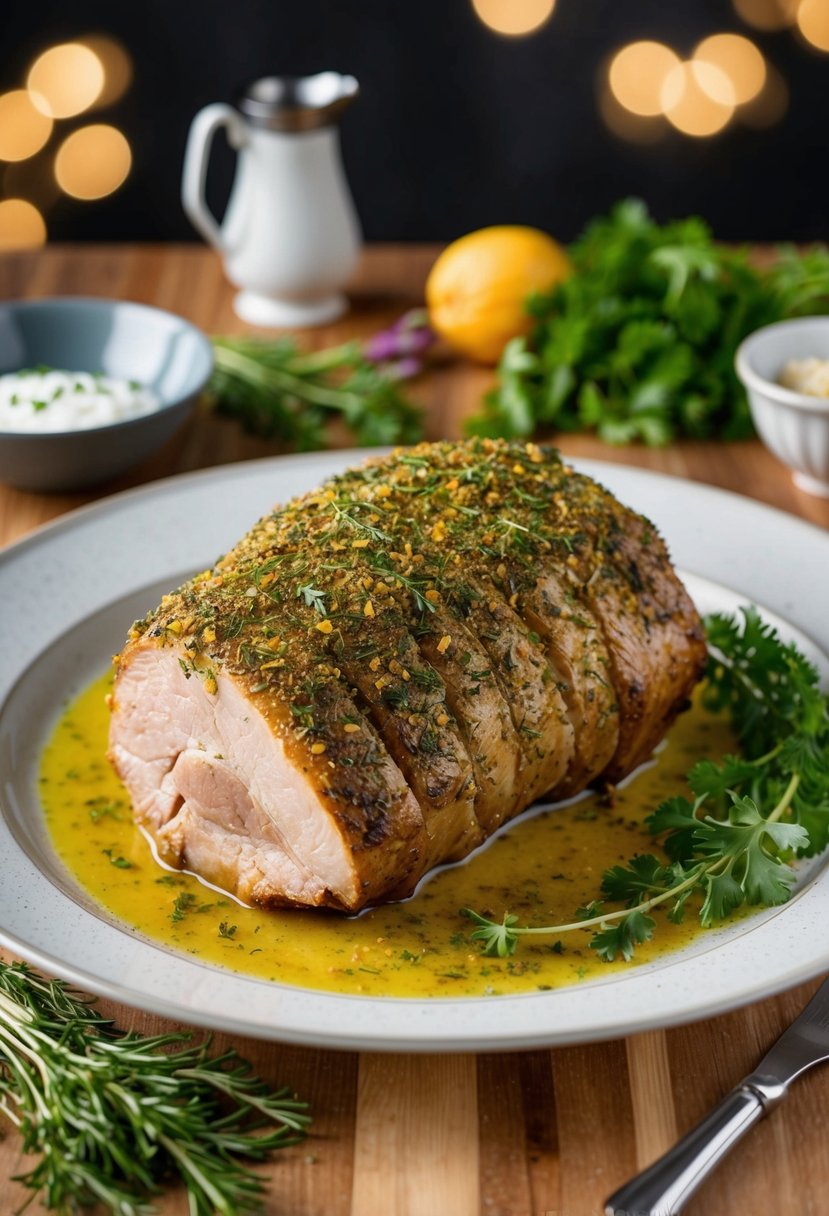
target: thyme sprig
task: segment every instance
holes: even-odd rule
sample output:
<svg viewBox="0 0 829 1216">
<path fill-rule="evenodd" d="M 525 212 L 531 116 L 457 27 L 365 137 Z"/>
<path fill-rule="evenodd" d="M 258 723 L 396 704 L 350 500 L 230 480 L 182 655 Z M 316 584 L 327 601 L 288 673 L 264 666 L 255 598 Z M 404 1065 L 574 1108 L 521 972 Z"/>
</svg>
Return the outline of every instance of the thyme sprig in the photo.
<svg viewBox="0 0 829 1216">
<path fill-rule="evenodd" d="M 371 523 L 360 518 L 352 512 L 362 509 L 371 509 L 371 504 L 349 499 L 343 499 L 342 501 L 332 500 L 329 505 L 335 516 L 337 526 L 344 525 L 348 528 L 364 534 L 371 539 L 378 542 L 383 541 L 389 542 L 393 539 L 389 533 Z"/>
<path fill-rule="evenodd" d="M 742 608 L 742 620 L 715 614 L 705 621 L 711 655 L 703 701 L 713 711 L 727 710 L 744 754 L 696 764 L 687 776 L 692 798 L 678 796 L 666 800 L 645 820 L 651 833 L 662 845 L 666 857 L 636 855 L 624 866 L 614 866 L 602 875 L 602 900 L 579 912 L 573 922 L 550 926 L 524 926 L 508 911 L 499 923 L 468 908 L 462 911 L 475 925 L 472 935 L 487 955 L 506 957 L 514 953 L 522 937 L 558 935 L 593 928 L 589 945 L 603 961 L 633 957 L 636 946 L 652 938 L 657 924 L 650 911 L 665 904 L 669 920 L 681 923 L 689 900 L 696 898 L 700 923 L 706 927 L 723 920 L 744 905 L 775 906 L 788 900 L 796 877 L 791 860 L 820 853 L 829 846 L 829 698 L 821 692 L 817 671 L 793 643 L 785 643 L 753 607 Z M 622 906 L 607 910 L 607 901 Z"/>
<path fill-rule="evenodd" d="M 248 431 L 266 438 L 277 438 L 302 451 L 326 446 L 326 426 L 332 417 L 341 417 L 358 444 L 375 445 L 416 442 L 421 436 L 420 410 L 404 394 L 396 368 L 373 361 L 359 342 L 350 342 L 318 352 L 302 353 L 290 338 L 267 340 L 244 337 L 218 337 L 213 339 L 215 366 L 208 390 L 208 399 L 217 412 L 238 419 Z"/>
<path fill-rule="evenodd" d="M 397 569 L 384 553 L 377 555 L 373 563 L 369 564 L 369 568 L 373 574 L 379 575 L 381 579 L 385 579 L 396 583 L 407 590 L 411 594 L 415 606 L 420 613 L 430 613 L 435 611 L 435 604 L 426 598 L 423 588 L 427 588 L 435 581 L 428 576 L 419 578 L 406 575 Z"/>
<path fill-rule="evenodd" d="M 309 1120 L 305 1105 L 285 1088 L 272 1091 L 233 1050 L 211 1057 L 208 1041 L 190 1045 L 188 1033 L 174 1033 L 145 1037 L 133 1032 L 121 1033 L 85 998 L 60 981 L 42 978 L 24 965 L 0 963 L 0 1111 L 21 1131 L 23 1151 L 39 1157 L 33 1167 L 16 1178 L 51 1209 L 65 1215 L 96 1203 L 121 1216 L 146 1216 L 165 1184 L 179 1179 L 186 1188 L 191 1216 L 232 1215 L 260 1210 L 264 1182 L 247 1164 L 264 1160 L 273 1150 L 301 1141 Z"/>
</svg>

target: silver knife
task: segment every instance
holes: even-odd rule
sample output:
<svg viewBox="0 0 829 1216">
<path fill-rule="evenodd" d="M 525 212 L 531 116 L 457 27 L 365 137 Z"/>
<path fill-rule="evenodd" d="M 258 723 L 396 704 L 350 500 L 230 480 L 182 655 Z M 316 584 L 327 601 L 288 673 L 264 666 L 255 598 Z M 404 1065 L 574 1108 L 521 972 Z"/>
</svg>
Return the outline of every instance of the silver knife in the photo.
<svg viewBox="0 0 829 1216">
<path fill-rule="evenodd" d="M 705 1118 L 668 1152 L 642 1173 L 620 1188 L 605 1202 L 605 1216 L 675 1216 L 704 1180 L 745 1133 L 784 1098 L 791 1083 L 812 1066 L 829 1060 L 829 982 L 827 978 L 801 1014 L 776 1042 L 754 1071 L 732 1090 Z"/>
</svg>

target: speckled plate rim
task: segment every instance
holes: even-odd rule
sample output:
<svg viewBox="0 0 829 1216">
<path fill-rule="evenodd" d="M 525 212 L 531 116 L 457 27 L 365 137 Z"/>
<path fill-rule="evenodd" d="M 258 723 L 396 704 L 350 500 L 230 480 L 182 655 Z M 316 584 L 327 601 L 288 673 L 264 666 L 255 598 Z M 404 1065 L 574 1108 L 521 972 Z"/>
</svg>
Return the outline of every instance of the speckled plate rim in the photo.
<svg viewBox="0 0 829 1216">
<path fill-rule="evenodd" d="M 232 1033 L 342 1049 L 412 1051 L 507 1050 L 603 1039 L 708 1016 L 763 997 L 829 969 L 829 869 L 822 868 L 790 904 L 758 915 L 736 931 L 712 931 L 709 945 L 627 973 L 550 992 L 483 998 L 415 1000 L 340 995 L 273 984 L 203 964 L 160 948 L 126 927 L 99 919 L 55 886 L 19 846 L 3 813 L 5 790 L 0 788 L 0 943 L 37 966 L 97 994 L 163 1016 Z M 367 454 L 353 451 L 268 459 L 187 474 L 124 493 L 63 517 L 0 553 L 0 706 L 36 656 L 102 605 L 186 569 L 205 564 L 228 547 L 273 503 L 302 491 Z M 577 465 L 658 524 L 679 567 L 763 605 L 807 635 L 825 655 L 829 648 L 829 533 L 741 496 L 626 466 L 579 460 Z"/>
</svg>

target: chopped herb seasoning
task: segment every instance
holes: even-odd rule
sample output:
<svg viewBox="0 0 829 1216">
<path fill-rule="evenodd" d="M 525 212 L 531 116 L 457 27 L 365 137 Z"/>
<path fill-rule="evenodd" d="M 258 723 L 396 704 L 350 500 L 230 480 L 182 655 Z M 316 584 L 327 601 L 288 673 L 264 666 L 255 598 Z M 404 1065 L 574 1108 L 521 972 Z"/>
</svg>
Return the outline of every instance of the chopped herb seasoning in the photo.
<svg viewBox="0 0 829 1216">
<path fill-rule="evenodd" d="M 115 855 L 113 848 L 101 850 L 105 856 L 107 856 L 111 864 L 115 867 L 121 869 L 128 869 L 133 868 L 133 863 L 129 860 L 120 855 Z"/>
<path fill-rule="evenodd" d="M 173 923 L 177 923 L 183 920 L 187 914 L 193 910 L 197 902 L 196 896 L 191 892 L 182 892 L 175 899 L 170 919 Z"/>
</svg>

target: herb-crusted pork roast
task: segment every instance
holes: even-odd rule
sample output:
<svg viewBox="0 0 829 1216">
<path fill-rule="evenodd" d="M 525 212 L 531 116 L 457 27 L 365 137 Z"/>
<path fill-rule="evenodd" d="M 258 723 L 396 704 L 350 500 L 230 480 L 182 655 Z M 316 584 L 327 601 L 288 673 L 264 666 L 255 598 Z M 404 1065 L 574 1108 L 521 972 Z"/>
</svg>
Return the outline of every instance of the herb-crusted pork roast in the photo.
<svg viewBox="0 0 829 1216">
<path fill-rule="evenodd" d="M 539 797 L 562 798 L 597 782 L 618 780 L 648 757 L 700 678 L 706 655 L 701 623 L 653 525 L 565 464 L 552 449 L 475 439 L 404 449 L 343 474 L 263 518 L 216 566 L 188 582 L 133 628 L 119 660 L 112 706 L 110 756 L 163 860 L 191 870 L 244 900 L 266 906 L 309 905 L 349 910 L 408 893 L 423 874 L 438 863 L 460 858 Z"/>
</svg>

